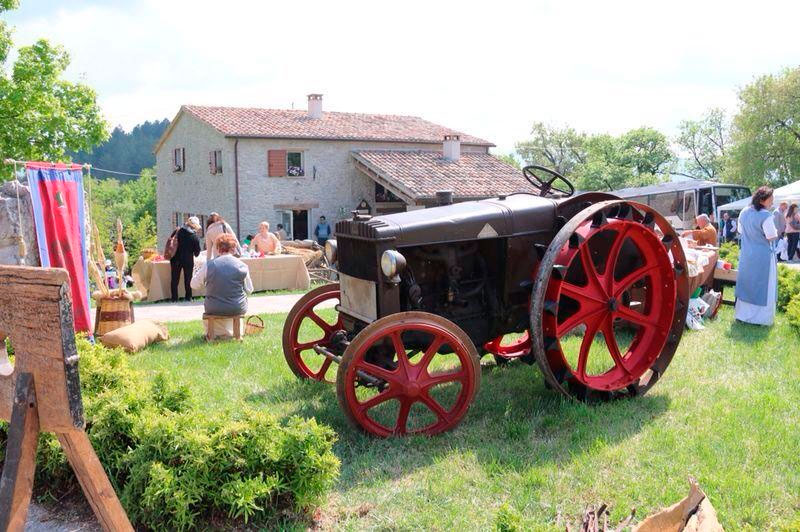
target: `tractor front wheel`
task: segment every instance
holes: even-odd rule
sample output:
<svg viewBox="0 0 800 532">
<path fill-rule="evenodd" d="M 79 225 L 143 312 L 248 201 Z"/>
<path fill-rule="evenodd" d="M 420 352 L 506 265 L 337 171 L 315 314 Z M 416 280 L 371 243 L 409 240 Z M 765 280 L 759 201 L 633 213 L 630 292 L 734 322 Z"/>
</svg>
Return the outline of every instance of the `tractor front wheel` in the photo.
<svg viewBox="0 0 800 532">
<path fill-rule="evenodd" d="M 285 321 L 282 338 L 282 345 L 285 359 L 292 372 L 301 379 L 312 379 L 332 383 L 334 382 L 334 372 L 330 371 L 332 360 L 314 351 L 315 346 L 327 348 L 331 347 L 334 336 L 343 326 L 337 310 L 332 319 L 326 319 L 318 313 L 319 305 L 328 306 L 340 298 L 339 284 L 328 284 L 307 292 L 292 308 Z"/>
<path fill-rule="evenodd" d="M 357 427 L 369 434 L 381 437 L 411 434 L 433 435 L 452 429 L 461 421 L 468 410 L 479 387 L 481 374 L 478 353 L 467 334 L 452 322 L 439 316 L 423 312 L 402 312 L 379 319 L 367 326 L 354 338 L 345 351 L 337 375 L 337 393 L 339 402 L 348 419 Z"/>
</svg>

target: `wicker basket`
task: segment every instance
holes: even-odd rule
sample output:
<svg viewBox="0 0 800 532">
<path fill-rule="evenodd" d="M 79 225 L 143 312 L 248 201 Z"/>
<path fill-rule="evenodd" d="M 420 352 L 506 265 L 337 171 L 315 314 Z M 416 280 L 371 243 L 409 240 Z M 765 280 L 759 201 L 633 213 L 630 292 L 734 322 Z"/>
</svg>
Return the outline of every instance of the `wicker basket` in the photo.
<svg viewBox="0 0 800 532">
<path fill-rule="evenodd" d="M 114 330 L 130 324 L 134 322 L 133 302 L 128 298 L 112 297 L 104 297 L 98 301 L 97 306 L 94 335 L 101 336 Z"/>
<path fill-rule="evenodd" d="M 256 315 L 252 315 L 247 317 L 245 323 L 245 335 L 253 335 L 262 333 L 264 329 L 264 324 L 263 319 Z"/>
</svg>

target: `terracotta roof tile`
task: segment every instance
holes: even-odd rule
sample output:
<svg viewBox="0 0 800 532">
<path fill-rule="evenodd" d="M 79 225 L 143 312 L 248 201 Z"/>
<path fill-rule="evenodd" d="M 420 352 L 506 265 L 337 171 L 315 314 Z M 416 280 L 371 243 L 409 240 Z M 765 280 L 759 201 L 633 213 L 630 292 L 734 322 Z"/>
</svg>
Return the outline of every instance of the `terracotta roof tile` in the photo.
<svg viewBox="0 0 800 532">
<path fill-rule="evenodd" d="M 443 158 L 442 152 L 416 151 L 375 150 L 353 152 L 353 157 L 405 194 L 415 199 L 435 197 L 435 192 L 443 190 L 452 190 L 457 198 L 482 198 L 528 190 L 530 186 L 525 181 L 520 170 L 487 153 L 462 152 L 458 161 L 449 161 Z"/>
<path fill-rule="evenodd" d="M 462 144 L 495 146 L 490 142 L 411 116 L 330 112 L 323 112 L 322 117 L 317 119 L 309 117 L 305 110 L 283 110 L 252 108 L 217 107 L 186 105 L 181 108 L 201 120 L 206 122 L 226 136 L 285 138 L 332 139 L 425 143 L 442 142 L 444 134 L 460 134 Z"/>
</svg>

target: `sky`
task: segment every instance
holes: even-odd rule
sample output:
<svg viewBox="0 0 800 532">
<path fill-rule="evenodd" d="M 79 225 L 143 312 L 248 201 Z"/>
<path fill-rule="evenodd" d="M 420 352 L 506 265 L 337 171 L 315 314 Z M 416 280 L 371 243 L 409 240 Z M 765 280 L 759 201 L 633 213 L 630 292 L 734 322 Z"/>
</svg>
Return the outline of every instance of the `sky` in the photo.
<svg viewBox="0 0 800 532">
<path fill-rule="evenodd" d="M 590 132 L 620 133 L 641 126 L 653 126 L 674 137 L 681 120 L 698 118 L 711 106 L 735 111 L 737 90 L 759 76 L 800 64 L 800 43 L 795 26 L 800 17 L 800 1 L 536 1 L 341 1 L 307 2 L 171 0 L 21 0 L 20 9 L 2 15 L 14 28 L 15 45 L 26 45 L 43 36 L 66 47 L 72 58 L 67 78 L 86 82 L 95 89 L 108 122 L 128 129 L 145 120 L 173 118 L 182 103 L 305 109 L 307 93 L 324 93 L 324 110 L 413 115 L 495 142 L 498 154 L 512 151 L 515 143 L 526 138 L 534 120 Z"/>
</svg>

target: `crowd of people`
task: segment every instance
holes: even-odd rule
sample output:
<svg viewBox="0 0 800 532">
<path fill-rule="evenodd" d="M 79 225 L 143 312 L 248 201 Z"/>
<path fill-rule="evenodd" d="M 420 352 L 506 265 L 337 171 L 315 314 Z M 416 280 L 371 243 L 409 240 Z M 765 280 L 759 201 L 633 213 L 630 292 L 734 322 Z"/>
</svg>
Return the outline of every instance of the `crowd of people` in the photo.
<svg viewBox="0 0 800 532">
<path fill-rule="evenodd" d="M 247 296 L 254 290 L 248 267 L 240 257 L 260 257 L 282 253 L 282 245 L 289 237 L 283 225 L 278 223 L 275 232 L 271 232 L 269 221 L 260 222 L 256 235 L 248 235 L 241 244 L 231 226 L 215 211 L 208 216 L 204 233 L 206 259 L 203 265 L 195 271 L 195 258 L 201 254 L 200 221 L 196 216 L 189 217 L 187 221 L 170 235 L 164 255 L 169 258 L 171 269 L 171 301 L 178 302 L 178 287 L 182 275 L 186 302 L 192 300 L 192 290 L 205 289 L 204 309 L 206 313 L 218 316 L 237 316 L 247 313 Z M 324 215 L 320 217 L 313 233 L 318 244 L 323 245 L 332 235 L 332 229 Z M 232 320 L 218 320 L 215 336 L 233 336 Z"/>
</svg>

